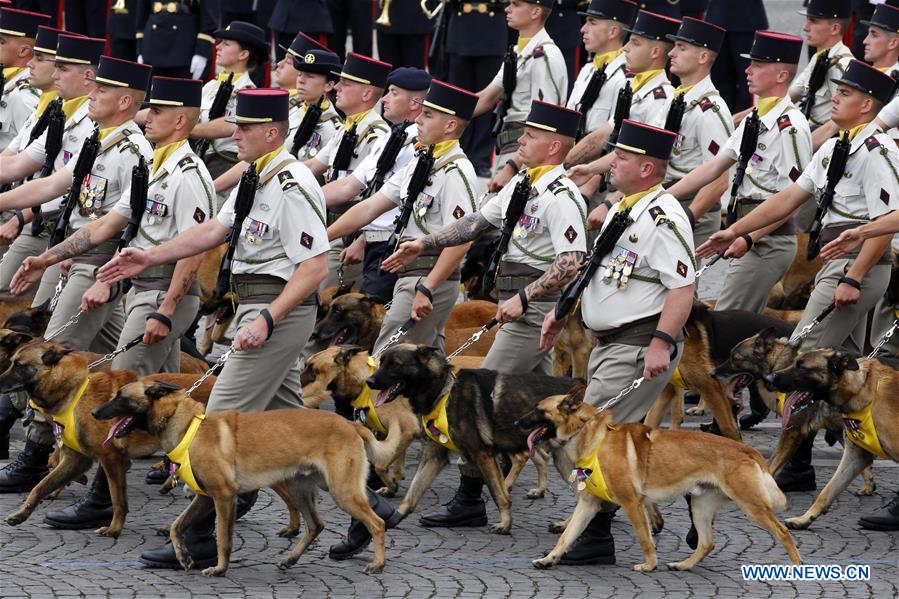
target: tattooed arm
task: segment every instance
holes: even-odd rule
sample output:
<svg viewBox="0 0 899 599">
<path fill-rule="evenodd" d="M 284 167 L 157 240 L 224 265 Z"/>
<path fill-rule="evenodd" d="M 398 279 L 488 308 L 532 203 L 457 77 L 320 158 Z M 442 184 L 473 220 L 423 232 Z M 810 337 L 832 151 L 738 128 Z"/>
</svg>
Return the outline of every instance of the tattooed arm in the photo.
<svg viewBox="0 0 899 599">
<path fill-rule="evenodd" d="M 578 270 L 585 259 L 586 253 L 578 251 L 572 251 L 559 253 L 554 261 L 542 276 L 524 289 L 529 301 L 539 298 L 555 291 L 561 291 L 577 274 Z"/>
<path fill-rule="evenodd" d="M 612 127 L 607 123 L 590 133 L 580 140 L 571 150 L 565 159 L 565 166 L 569 168 L 573 166 L 589 162 L 600 157 L 607 141 L 612 132 Z"/>
<path fill-rule="evenodd" d="M 459 245 L 474 240 L 484 232 L 495 227 L 490 223 L 478 212 L 473 212 L 438 231 L 421 239 L 423 249 L 442 248 Z"/>
<path fill-rule="evenodd" d="M 109 212 L 101 218 L 79 229 L 62 242 L 49 249 L 40 256 L 46 268 L 67 259 L 82 254 L 88 250 L 93 248 L 110 239 L 122 231 L 128 222 L 127 218 L 115 212 Z"/>
</svg>

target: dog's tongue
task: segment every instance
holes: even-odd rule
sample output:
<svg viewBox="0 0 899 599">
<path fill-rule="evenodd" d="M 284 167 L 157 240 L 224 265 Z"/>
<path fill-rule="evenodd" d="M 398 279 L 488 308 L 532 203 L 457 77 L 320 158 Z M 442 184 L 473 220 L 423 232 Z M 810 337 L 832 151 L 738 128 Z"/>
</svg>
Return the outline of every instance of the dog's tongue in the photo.
<svg viewBox="0 0 899 599">
<path fill-rule="evenodd" d="M 738 388 L 744 386 L 745 381 L 748 377 L 744 374 L 740 374 L 731 378 L 728 383 L 726 389 L 726 396 L 732 403 L 736 403 L 737 400 L 735 396 Z"/>
<path fill-rule="evenodd" d="M 535 445 L 540 439 L 547 431 L 547 427 L 539 427 L 528 435 L 527 440 L 527 444 L 529 452 L 530 457 L 533 458 L 535 449 Z"/>
<path fill-rule="evenodd" d="M 391 396 L 396 389 L 400 386 L 397 384 L 385 389 L 379 391 L 374 403 L 376 407 L 383 405 Z"/>
<path fill-rule="evenodd" d="M 111 428 L 106 438 L 103 443 L 103 449 L 108 448 L 117 434 L 128 426 L 132 420 L 132 417 L 127 416 L 118 420 Z"/>
<path fill-rule="evenodd" d="M 343 340 L 346 332 L 346 328 L 339 330 L 331 339 L 329 346 L 339 345 Z"/>
<path fill-rule="evenodd" d="M 803 397 L 804 393 L 798 391 L 794 391 L 788 395 L 784 402 L 782 418 L 782 429 L 786 429 L 788 427 L 789 423 L 795 403 L 801 398 Z"/>
</svg>

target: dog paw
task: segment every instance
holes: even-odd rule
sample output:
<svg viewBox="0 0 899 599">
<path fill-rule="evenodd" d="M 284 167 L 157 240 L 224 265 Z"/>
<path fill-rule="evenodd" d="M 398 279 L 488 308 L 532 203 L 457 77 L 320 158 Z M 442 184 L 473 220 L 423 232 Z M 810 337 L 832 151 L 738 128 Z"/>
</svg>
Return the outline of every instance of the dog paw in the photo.
<svg viewBox="0 0 899 599">
<path fill-rule="evenodd" d="M 692 568 L 685 561 L 677 562 L 667 563 L 667 567 L 669 570 L 680 571 L 686 571 Z"/>
<path fill-rule="evenodd" d="M 98 535 L 107 537 L 118 538 L 121 532 L 121 528 L 114 528 L 110 526 L 100 528 L 95 531 Z"/>
<path fill-rule="evenodd" d="M 864 483 L 856 492 L 855 490 L 855 495 L 860 497 L 869 496 L 873 494 L 876 489 L 876 485 L 873 483 Z"/>
<path fill-rule="evenodd" d="M 282 570 L 286 570 L 293 566 L 298 560 L 294 558 L 288 557 L 278 562 L 278 568 Z"/>
<path fill-rule="evenodd" d="M 527 491 L 526 497 L 530 499 L 539 499 L 545 497 L 545 489 L 535 488 Z"/>
<path fill-rule="evenodd" d="M 27 519 L 28 515 L 27 513 L 18 512 L 11 514 L 6 517 L 6 523 L 12 526 L 15 526 L 22 523 Z"/>
<path fill-rule="evenodd" d="M 784 520 L 784 524 L 785 524 L 787 528 L 795 530 L 804 530 L 808 528 L 811 524 L 811 520 L 803 517 L 797 517 Z"/>
<path fill-rule="evenodd" d="M 559 521 L 551 523 L 548 527 L 548 531 L 552 533 L 561 533 L 565 531 L 568 522 L 564 521 Z"/>
<path fill-rule="evenodd" d="M 364 573 L 369 574 L 378 574 L 382 572 L 384 568 L 384 563 L 376 563 L 372 562 L 367 565 L 364 569 Z"/>
<path fill-rule="evenodd" d="M 633 570 L 637 572 L 648 572 L 652 571 L 656 569 L 656 565 L 645 562 L 644 563 L 638 564 L 633 567 Z"/>
<path fill-rule="evenodd" d="M 685 410 L 685 413 L 692 416 L 705 416 L 706 412 L 705 408 L 697 407 L 692 407 Z"/>
<path fill-rule="evenodd" d="M 535 560 L 531 561 L 533 566 L 538 569 L 549 569 L 555 565 L 555 561 L 545 557 L 545 558 Z"/>
<path fill-rule="evenodd" d="M 286 526 L 277 533 L 279 537 L 286 538 L 293 538 L 299 534 L 299 527 L 294 527 Z"/>
<path fill-rule="evenodd" d="M 395 497 L 396 493 L 396 488 L 392 487 L 384 486 L 375 491 L 377 494 L 383 497 L 390 498 Z"/>
<path fill-rule="evenodd" d="M 495 524 L 489 527 L 489 532 L 493 534 L 507 535 L 510 534 L 511 525 Z"/>
<path fill-rule="evenodd" d="M 213 566 L 215 567 L 210 567 L 203 570 L 202 573 L 203 575 L 208 577 L 215 576 L 222 576 L 226 572 L 227 568 L 226 566 Z"/>
</svg>

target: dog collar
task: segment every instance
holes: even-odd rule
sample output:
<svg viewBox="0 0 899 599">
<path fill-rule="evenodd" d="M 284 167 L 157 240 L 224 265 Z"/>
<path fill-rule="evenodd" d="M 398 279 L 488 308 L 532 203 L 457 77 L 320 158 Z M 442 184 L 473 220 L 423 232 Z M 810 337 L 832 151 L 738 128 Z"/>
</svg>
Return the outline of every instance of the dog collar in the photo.
<svg viewBox="0 0 899 599">
<path fill-rule="evenodd" d="M 612 503 L 616 503 L 612 497 L 605 480 L 601 469 L 598 457 L 598 447 L 594 452 L 576 462 L 576 466 L 569 477 L 569 481 L 573 483 L 577 482 L 577 491 L 586 489 L 592 494 L 605 501 Z"/>
<path fill-rule="evenodd" d="M 843 426 L 845 434 L 851 441 L 855 445 L 882 459 L 889 459 L 882 447 L 875 429 L 872 412 L 873 402 L 862 410 L 844 415 L 843 420 Z"/>
<path fill-rule="evenodd" d="M 669 382 L 671 385 L 679 389 L 686 389 L 687 387 L 683 378 L 680 372 L 679 373 L 679 368 L 675 368 L 675 369 Z"/>
<path fill-rule="evenodd" d="M 167 456 L 172 463 L 173 473 L 192 489 L 195 492 L 205 496 L 206 494 L 199 486 L 193 473 L 190 461 L 189 449 L 196 435 L 201 424 L 205 418 L 205 414 L 195 414 L 192 419 L 184 436 L 178 444 L 172 451 L 167 453 Z"/>
<path fill-rule="evenodd" d="M 37 405 L 31 399 L 29 403 L 32 408 L 50 418 L 52 428 L 58 444 L 63 445 L 83 455 L 84 452 L 78 440 L 76 427 L 74 410 L 87 389 L 91 378 L 88 375 L 84 380 L 72 399 L 61 412 L 54 414 L 48 413 Z"/>
<path fill-rule="evenodd" d="M 351 404 L 354 409 L 354 418 L 373 431 L 385 434 L 388 433 L 379 418 L 374 404 L 371 397 L 371 390 L 367 384 L 363 384 L 363 387 L 359 395 L 353 400 Z M 370 375 L 373 375 L 377 367 L 375 360 L 369 356 L 368 361 Z"/>
<path fill-rule="evenodd" d="M 782 416 L 784 411 L 784 407 L 787 394 L 783 392 L 776 392 L 777 400 L 777 412 L 778 416 Z"/>
<path fill-rule="evenodd" d="M 448 420 L 446 412 L 446 407 L 455 379 L 455 374 L 451 374 L 450 378 L 439 400 L 433 410 L 428 414 L 422 417 L 421 420 L 426 435 L 432 440 L 450 450 L 456 452 L 460 451 L 458 447 L 454 444 L 449 434 Z"/>
</svg>

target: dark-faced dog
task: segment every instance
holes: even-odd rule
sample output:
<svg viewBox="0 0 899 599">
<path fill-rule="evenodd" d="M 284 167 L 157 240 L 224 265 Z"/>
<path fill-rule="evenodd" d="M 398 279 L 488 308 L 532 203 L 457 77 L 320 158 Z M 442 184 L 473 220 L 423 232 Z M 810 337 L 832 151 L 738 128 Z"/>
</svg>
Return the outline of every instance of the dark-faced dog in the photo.
<svg viewBox="0 0 899 599">
<path fill-rule="evenodd" d="M 844 448 L 842 457 L 836 472 L 804 515 L 786 520 L 787 526 L 797 529 L 807 528 L 812 522 L 826 512 L 837 497 L 863 469 L 871 465 L 875 457 L 899 461 L 899 371 L 875 359 L 858 358 L 843 350 L 831 348 L 813 350 L 798 356 L 792 365 L 767 376 L 768 381 L 780 390 L 803 393 L 803 401 L 826 404 L 839 412 L 843 421 Z"/>
<path fill-rule="evenodd" d="M 36 337 L 42 335 L 45 331 L 52 314 L 48 309 L 50 300 L 47 300 L 43 305 L 35 307 L 29 307 L 11 314 L 6 318 L 2 325 L 4 329 L 8 329 L 27 334 Z"/>
<path fill-rule="evenodd" d="M 320 343 L 327 345 L 357 345 L 370 351 L 378 337 L 386 312 L 384 304 L 372 296 L 360 293 L 347 293 L 334 297 L 323 317 L 318 320 L 312 337 Z"/>
<path fill-rule="evenodd" d="M 414 413 L 422 419 L 425 431 L 434 442 L 425 443 L 419 466 L 399 510 L 404 517 L 413 511 L 424 493 L 448 461 L 451 448 L 455 448 L 479 468 L 500 511 L 500 523 L 491 527 L 491 533 L 508 534 L 512 524 L 511 502 L 497 459 L 500 454 L 516 454 L 528 451 L 527 434 L 513 424 L 516 420 L 533 409 L 539 400 L 549 395 L 565 392 L 573 386 L 575 379 L 532 374 L 502 374 L 488 370 L 460 370 L 454 375 L 451 367 L 437 349 L 409 344 L 392 346 L 383 354 L 379 367 L 368 381 L 369 387 L 381 390 L 375 404 L 384 404 L 402 394 L 408 399 Z"/>
</svg>

